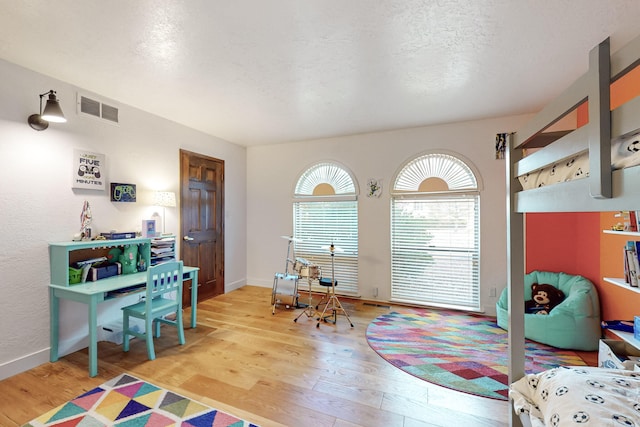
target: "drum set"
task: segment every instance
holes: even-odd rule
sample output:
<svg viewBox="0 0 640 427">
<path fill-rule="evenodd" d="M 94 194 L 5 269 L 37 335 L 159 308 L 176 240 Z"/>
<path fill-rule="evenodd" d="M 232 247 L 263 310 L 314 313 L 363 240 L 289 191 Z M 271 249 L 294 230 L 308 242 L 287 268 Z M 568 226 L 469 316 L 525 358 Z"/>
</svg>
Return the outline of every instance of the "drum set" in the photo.
<svg viewBox="0 0 640 427">
<path fill-rule="evenodd" d="M 331 279 L 329 283 L 325 280 L 321 279 L 321 284 L 325 286 L 330 285 L 331 287 L 327 294 L 328 299 L 322 312 L 317 319 L 318 322 L 316 326 L 318 329 L 321 321 L 329 322 L 328 318 L 332 317 L 332 323 L 337 324 L 337 313 L 341 311 L 349 322 L 352 329 L 354 326 L 348 314 L 340 302 L 335 293 L 335 287 L 338 283 L 335 279 L 335 252 L 344 252 L 341 248 L 335 247 L 332 241 L 331 245 L 322 247 L 330 252 L 331 258 Z"/>
<path fill-rule="evenodd" d="M 328 317 L 333 316 L 333 323 L 336 323 L 336 313 L 342 311 L 353 328 L 353 324 L 335 294 L 335 282 L 334 253 L 342 250 L 333 245 L 321 247 L 331 253 L 331 279 L 323 279 L 321 267 L 316 265 L 304 258 L 292 256 L 293 252 L 291 247 L 292 243 L 303 241 L 292 236 L 280 236 L 288 241 L 287 254 L 285 262 L 285 273 L 275 273 L 274 279 L 271 302 L 272 306 L 272 314 L 275 314 L 276 305 L 284 303 L 288 309 L 292 306 L 304 309 L 293 321 L 297 322 L 304 314 L 310 319 L 318 313 L 318 328 L 321 320 L 327 322 Z M 329 282 L 332 290 L 327 292 L 327 300 L 322 312 L 318 311 L 319 304 L 314 308 L 313 303 L 312 284 L 314 280 Z M 308 288 L 308 304 L 299 303 L 298 280 L 307 278 Z M 288 272 L 291 265 L 292 271 Z M 325 300 L 324 296 L 321 302 Z"/>
<path fill-rule="evenodd" d="M 300 278 L 306 278 L 308 285 L 308 302 L 301 313 L 294 319 L 295 323 L 303 315 L 309 317 L 313 317 L 315 313 L 313 305 L 312 294 L 312 284 L 313 280 L 318 280 L 322 277 L 321 268 L 317 265 L 311 263 L 307 260 L 303 258 L 295 258 L 294 270 Z"/>
<path fill-rule="evenodd" d="M 306 313 L 309 317 L 313 316 L 312 297 L 311 288 L 313 280 L 318 280 L 321 276 L 321 271 L 320 267 L 311 263 L 303 258 L 291 258 L 293 252 L 291 246 L 295 242 L 302 242 L 302 240 L 289 236 L 281 236 L 281 238 L 288 240 L 287 255 L 285 261 L 285 273 L 275 273 L 273 283 L 271 305 L 272 303 L 272 314 L 275 314 L 277 304 L 285 304 L 286 308 L 293 306 L 305 309 L 302 314 Z M 309 296 L 309 304 L 304 304 L 299 302 L 298 287 L 298 283 L 301 278 L 306 278 L 308 282 Z"/>
</svg>

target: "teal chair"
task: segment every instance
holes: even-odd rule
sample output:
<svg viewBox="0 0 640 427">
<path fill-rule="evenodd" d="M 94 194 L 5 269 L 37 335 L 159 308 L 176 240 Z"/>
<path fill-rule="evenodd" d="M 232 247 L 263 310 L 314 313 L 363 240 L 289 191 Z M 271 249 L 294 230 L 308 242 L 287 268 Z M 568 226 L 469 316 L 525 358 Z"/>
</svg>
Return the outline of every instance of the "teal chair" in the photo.
<svg viewBox="0 0 640 427">
<path fill-rule="evenodd" d="M 531 283 L 549 284 L 563 291 L 565 298 L 561 303 L 551 310 L 550 315 L 524 314 L 524 334 L 526 338 L 558 348 L 588 351 L 598 350 L 601 335 L 599 298 L 596 288 L 587 278 L 577 275 L 571 275 L 561 272 L 534 271 L 524 276 L 524 300 L 530 300 L 532 295 Z M 497 322 L 500 327 L 507 330 L 509 317 L 508 308 L 508 288 L 505 288 L 496 304 Z"/>
<path fill-rule="evenodd" d="M 129 351 L 129 342 L 131 335 L 146 341 L 147 351 L 149 360 L 155 360 L 155 354 L 153 338 L 160 336 L 160 323 L 168 324 L 176 327 L 178 332 L 178 338 L 181 345 L 185 344 L 182 309 L 183 267 L 183 261 L 172 261 L 153 266 L 148 269 L 147 275 L 146 296 L 145 300 L 122 308 L 123 312 L 123 348 L 125 352 Z M 144 320 L 145 328 L 143 333 L 130 329 L 130 317 Z M 167 320 L 164 316 L 175 313 L 175 320 Z"/>
</svg>

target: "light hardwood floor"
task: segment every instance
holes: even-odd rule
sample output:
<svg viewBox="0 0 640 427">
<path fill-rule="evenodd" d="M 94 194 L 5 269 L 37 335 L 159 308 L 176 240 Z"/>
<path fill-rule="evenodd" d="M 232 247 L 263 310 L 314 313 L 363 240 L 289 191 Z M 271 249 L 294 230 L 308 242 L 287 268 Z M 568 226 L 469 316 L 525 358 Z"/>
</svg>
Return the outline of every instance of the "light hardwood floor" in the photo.
<svg viewBox="0 0 640 427">
<path fill-rule="evenodd" d="M 386 362 L 369 347 L 365 337 L 366 328 L 375 317 L 394 309 L 340 298 L 355 325 L 352 329 L 342 314 L 335 325 L 323 322 L 317 329 L 317 321 L 304 315 L 294 322 L 301 309 L 279 308 L 273 316 L 270 305 L 271 289 L 246 286 L 240 289 L 198 304 L 198 328 L 185 330 L 187 345 L 178 345 L 174 329 L 163 325 L 161 338 L 156 340 L 157 360 L 147 361 L 144 342 L 134 339 L 129 353 L 124 353 L 121 346 L 106 342 L 99 343 L 99 372 L 96 378 L 88 378 L 86 350 L 73 353 L 54 363 L 48 363 L 0 382 L 0 425 L 5 427 L 21 425 L 60 404 L 122 373 L 126 372 L 262 426 L 409 427 L 440 426 L 507 426 L 509 408 L 507 402 L 473 396 L 433 385 L 403 372 Z"/>
</svg>

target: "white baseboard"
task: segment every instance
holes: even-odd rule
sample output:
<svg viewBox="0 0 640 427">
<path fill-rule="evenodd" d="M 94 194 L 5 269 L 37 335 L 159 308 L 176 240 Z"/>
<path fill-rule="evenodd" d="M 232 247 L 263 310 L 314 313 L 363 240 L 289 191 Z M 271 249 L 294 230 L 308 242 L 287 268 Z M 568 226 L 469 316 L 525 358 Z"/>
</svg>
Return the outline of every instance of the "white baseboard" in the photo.
<svg viewBox="0 0 640 427">
<path fill-rule="evenodd" d="M 274 279 L 272 276 L 271 278 L 267 280 L 263 279 L 252 279 L 247 281 L 247 284 L 251 283 L 251 286 L 256 286 L 261 287 L 272 288 Z"/>
<path fill-rule="evenodd" d="M 495 305 L 491 305 L 489 306 L 483 306 L 482 309 L 481 313 L 487 316 L 494 317 L 498 316 L 497 315 Z"/>
<path fill-rule="evenodd" d="M 225 293 L 230 292 L 234 290 L 236 290 L 246 285 L 246 280 L 242 279 L 243 280 L 238 280 L 234 282 L 228 283 L 225 284 Z"/>
<path fill-rule="evenodd" d="M 49 362 L 49 348 L 47 348 L 4 363 L 0 365 L 0 381 L 43 364 Z"/>
</svg>

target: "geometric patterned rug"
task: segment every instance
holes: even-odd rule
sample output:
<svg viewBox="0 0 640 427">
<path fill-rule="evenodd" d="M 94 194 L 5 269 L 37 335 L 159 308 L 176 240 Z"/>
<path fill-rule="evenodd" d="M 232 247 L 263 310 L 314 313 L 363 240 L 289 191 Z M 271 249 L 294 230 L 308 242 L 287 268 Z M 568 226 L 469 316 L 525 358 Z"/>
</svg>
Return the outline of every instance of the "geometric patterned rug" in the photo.
<svg viewBox="0 0 640 427">
<path fill-rule="evenodd" d="M 429 382 L 462 392 L 500 400 L 508 400 L 508 333 L 497 325 L 495 318 L 449 310 L 408 309 L 397 312 L 393 312 L 379 316 L 367 328 L 366 337 L 370 347 L 389 363 L 414 376 Z M 525 369 L 527 373 L 537 373 L 559 366 L 586 366 L 585 362 L 573 351 L 559 349 L 535 342 L 526 339 L 525 346 Z"/>
<path fill-rule="evenodd" d="M 54 409 L 24 425 L 23 427 L 53 426 L 58 427 L 101 427 L 108 426 L 131 427 L 167 427 L 172 426 L 195 427 L 243 427 L 255 425 L 223 412 L 136 378 L 127 374 L 123 374 Z"/>
</svg>

